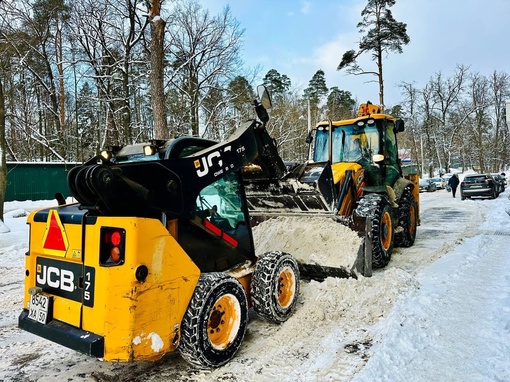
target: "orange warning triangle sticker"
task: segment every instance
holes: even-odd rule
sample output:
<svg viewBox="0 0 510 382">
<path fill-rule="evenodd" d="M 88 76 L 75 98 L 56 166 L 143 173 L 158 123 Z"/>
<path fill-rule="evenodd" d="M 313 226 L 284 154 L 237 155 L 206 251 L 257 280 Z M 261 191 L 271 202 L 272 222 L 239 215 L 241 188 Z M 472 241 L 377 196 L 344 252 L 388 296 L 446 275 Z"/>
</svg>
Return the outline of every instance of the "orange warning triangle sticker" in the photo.
<svg viewBox="0 0 510 382">
<path fill-rule="evenodd" d="M 61 222 L 58 214 L 56 210 L 50 210 L 48 217 L 46 227 L 46 231 L 43 240 L 43 248 L 46 253 L 62 257 L 64 256 L 68 246 L 68 242 L 66 234 L 63 226 Z"/>
</svg>

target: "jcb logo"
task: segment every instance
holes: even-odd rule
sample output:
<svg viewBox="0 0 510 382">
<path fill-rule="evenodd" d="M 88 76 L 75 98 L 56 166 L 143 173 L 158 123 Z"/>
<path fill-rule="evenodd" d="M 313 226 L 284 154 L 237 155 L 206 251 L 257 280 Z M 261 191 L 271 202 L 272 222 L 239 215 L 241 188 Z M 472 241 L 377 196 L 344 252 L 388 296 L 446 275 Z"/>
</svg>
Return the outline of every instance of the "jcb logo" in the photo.
<svg viewBox="0 0 510 382">
<path fill-rule="evenodd" d="M 194 165 L 197 170 L 195 171 L 200 178 L 208 174 L 211 169 L 213 169 L 215 177 L 219 175 L 233 167 L 233 165 L 227 165 L 224 169 L 223 166 L 222 153 L 229 152 L 233 151 L 231 146 L 227 146 L 219 150 L 214 151 L 203 157 L 194 161 Z"/>
<path fill-rule="evenodd" d="M 41 273 L 38 269 L 36 280 L 38 285 L 42 286 L 46 285 L 51 288 L 60 289 L 69 292 L 73 292 L 76 288 L 74 281 L 74 275 L 72 271 L 64 269 L 60 269 L 52 266 L 47 267 L 46 265 L 41 266 L 39 263 L 37 268 L 41 268 Z"/>
<path fill-rule="evenodd" d="M 86 306 L 94 307 L 95 268 L 90 267 L 79 263 L 63 261 L 41 257 L 38 257 L 36 264 L 36 286 L 40 287 L 46 292 L 82 303 Z"/>
</svg>

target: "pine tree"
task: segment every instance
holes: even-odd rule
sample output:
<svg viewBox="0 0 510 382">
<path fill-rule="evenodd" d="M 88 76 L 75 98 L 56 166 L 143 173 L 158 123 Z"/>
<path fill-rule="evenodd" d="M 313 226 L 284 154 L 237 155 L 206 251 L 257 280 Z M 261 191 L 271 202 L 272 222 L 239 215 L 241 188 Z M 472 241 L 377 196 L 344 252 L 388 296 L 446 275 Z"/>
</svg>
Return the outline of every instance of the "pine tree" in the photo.
<svg viewBox="0 0 510 382">
<path fill-rule="evenodd" d="M 328 96 L 327 101 L 327 109 L 328 117 L 333 120 L 347 119 L 354 117 L 353 112 L 356 102 L 352 97 L 352 94 L 348 91 L 341 90 L 337 87 L 332 87 Z"/>
<path fill-rule="evenodd" d="M 291 86 L 291 81 L 289 77 L 285 74 L 281 74 L 275 69 L 270 69 L 266 74 L 263 80 L 263 84 L 267 87 L 275 101 L 279 100 L 283 97 L 286 92 L 288 92 Z"/>
<path fill-rule="evenodd" d="M 321 101 L 328 93 L 328 88 L 326 85 L 325 74 L 323 70 L 318 70 L 313 76 L 309 83 L 308 87 L 304 91 L 304 97 L 309 103 L 311 109 L 314 115 L 314 119 L 317 121 L 320 119 L 319 114 L 319 105 Z"/>
<path fill-rule="evenodd" d="M 383 58 L 383 53 L 393 52 L 402 53 L 402 46 L 406 45 L 411 41 L 407 33 L 407 24 L 395 20 L 390 9 L 396 2 L 396 0 L 368 0 L 368 3 L 361 13 L 363 20 L 356 25 L 360 33 L 366 33 L 362 38 L 360 42 L 358 51 L 350 50 L 344 53 L 341 61 L 336 70 L 347 68 L 348 74 L 371 74 L 378 77 L 379 89 L 379 103 L 384 106 Z M 376 62 L 377 66 L 377 71 L 365 71 L 356 62 L 359 56 L 369 51 L 372 55 L 372 60 Z"/>
</svg>

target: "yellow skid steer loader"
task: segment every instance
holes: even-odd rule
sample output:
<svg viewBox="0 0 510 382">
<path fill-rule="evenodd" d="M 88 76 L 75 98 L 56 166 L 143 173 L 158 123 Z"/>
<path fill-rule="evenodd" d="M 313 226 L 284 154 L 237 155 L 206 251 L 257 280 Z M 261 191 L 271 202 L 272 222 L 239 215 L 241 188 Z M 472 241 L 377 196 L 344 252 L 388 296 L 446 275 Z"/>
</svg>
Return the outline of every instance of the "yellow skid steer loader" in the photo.
<svg viewBox="0 0 510 382">
<path fill-rule="evenodd" d="M 300 275 L 297 262 L 290 254 L 277 251 L 269 252 L 259 258 L 255 254 L 249 214 L 240 169 L 256 159 L 270 177 L 281 178 L 285 169 L 265 128 L 269 95 L 263 88 L 260 101 L 254 101 L 259 120 L 246 122 L 225 142 L 218 143 L 203 139 L 186 137 L 111 148 L 80 166 L 73 168 L 68 175 L 68 184 L 76 202 L 33 212 L 28 218 L 30 229 L 30 246 L 26 256 L 24 306 L 18 321 L 20 328 L 75 350 L 109 361 L 155 360 L 176 349 L 191 363 L 204 367 L 218 367 L 229 361 L 241 346 L 246 330 L 249 308 L 271 321 L 281 324 L 291 315 L 296 305 L 300 287 Z"/>
</svg>

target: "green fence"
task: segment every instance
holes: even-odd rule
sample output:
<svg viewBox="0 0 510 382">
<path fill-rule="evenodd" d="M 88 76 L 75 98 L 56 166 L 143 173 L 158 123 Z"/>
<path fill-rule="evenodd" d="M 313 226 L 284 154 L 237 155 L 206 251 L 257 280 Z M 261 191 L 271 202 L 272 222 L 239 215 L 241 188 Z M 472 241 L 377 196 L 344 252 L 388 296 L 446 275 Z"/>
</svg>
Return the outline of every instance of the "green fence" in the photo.
<svg viewBox="0 0 510 382">
<path fill-rule="evenodd" d="M 5 201 L 44 200 L 49 200 L 54 199 L 55 192 L 60 192 L 66 197 L 71 195 L 67 183 L 67 175 L 70 169 L 77 165 L 76 163 L 25 162 L 7 162 L 7 184 Z"/>
</svg>

